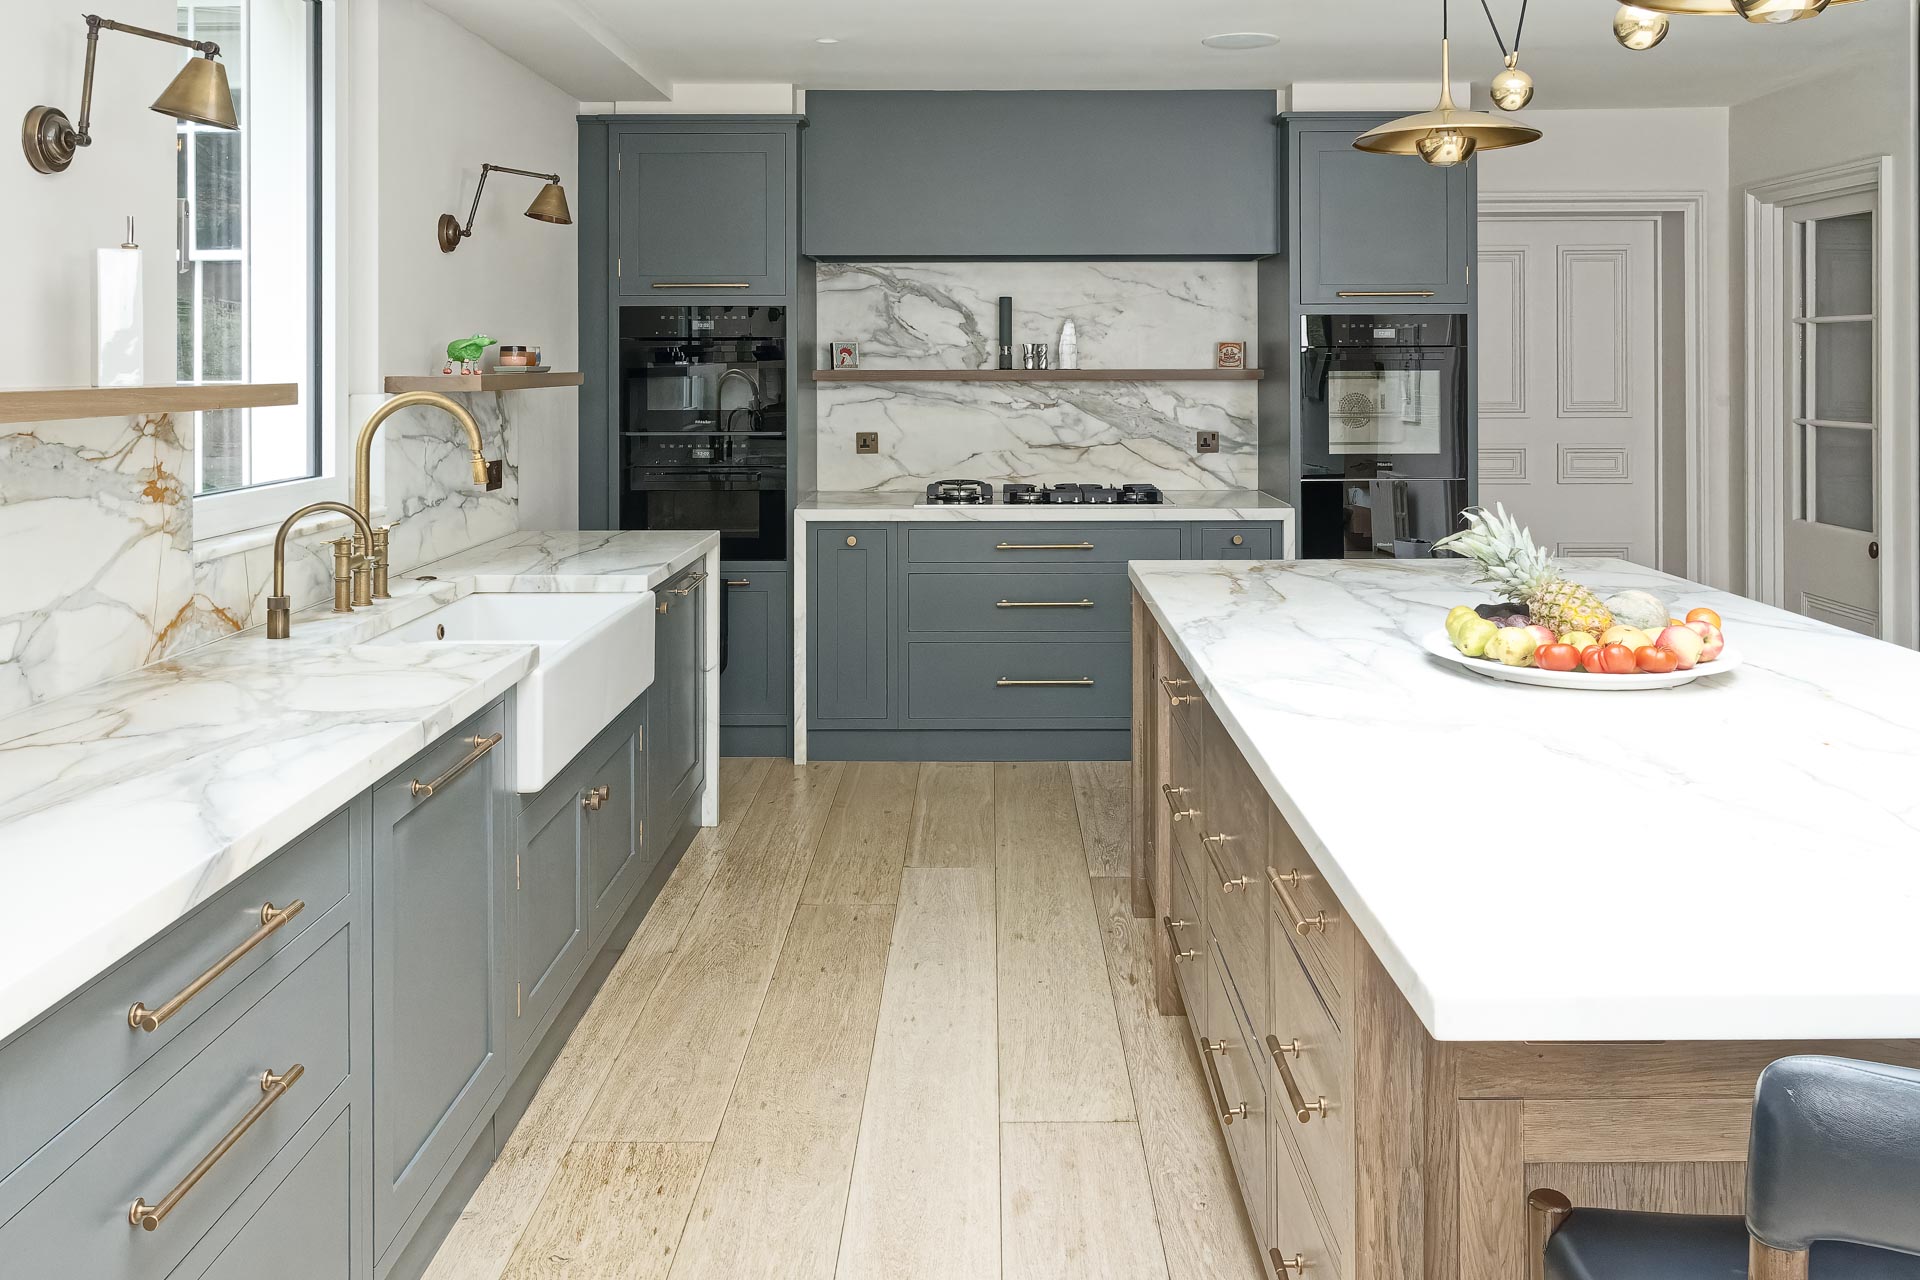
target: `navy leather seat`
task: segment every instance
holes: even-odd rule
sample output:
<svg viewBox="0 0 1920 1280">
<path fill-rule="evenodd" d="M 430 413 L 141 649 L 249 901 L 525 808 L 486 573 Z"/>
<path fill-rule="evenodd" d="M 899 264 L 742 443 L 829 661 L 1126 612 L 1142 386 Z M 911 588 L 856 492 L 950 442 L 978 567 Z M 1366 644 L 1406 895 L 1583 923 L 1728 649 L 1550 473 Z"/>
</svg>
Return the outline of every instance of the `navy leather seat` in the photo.
<svg viewBox="0 0 1920 1280">
<path fill-rule="evenodd" d="M 1789 1255 L 1807 1254 L 1809 1280 L 1920 1280 L 1920 1072 L 1876 1064 L 1809 1056 L 1783 1059 L 1768 1066 L 1757 1087 L 1750 1139 L 1746 1217 L 1679 1215 L 1573 1208 L 1545 1246 L 1546 1280 L 1747 1280 L 1751 1244 Z"/>
</svg>

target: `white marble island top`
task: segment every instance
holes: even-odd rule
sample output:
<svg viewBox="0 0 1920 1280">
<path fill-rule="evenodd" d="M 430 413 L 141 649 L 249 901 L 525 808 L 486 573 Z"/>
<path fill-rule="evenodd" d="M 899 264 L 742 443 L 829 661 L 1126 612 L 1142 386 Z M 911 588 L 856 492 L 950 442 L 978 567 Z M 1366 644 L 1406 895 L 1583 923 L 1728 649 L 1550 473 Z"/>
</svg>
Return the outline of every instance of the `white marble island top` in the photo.
<svg viewBox="0 0 1920 1280">
<path fill-rule="evenodd" d="M 360 643 L 474 591 L 648 591 L 699 560 L 717 571 L 717 533 L 546 533 L 522 532 L 393 577 L 393 599 L 345 616 L 314 609 L 296 615 L 291 639 L 271 642 L 253 630 L 0 720 L 0 1036 L 1 1041 L 157 934 L 522 679 L 535 664 L 533 645 L 365 645 Z M 708 593 L 709 752 L 718 750 L 712 682 L 717 679 L 716 593 Z"/>
<path fill-rule="evenodd" d="M 1683 607 L 1710 606 L 1721 614 L 1745 667 L 1680 689 L 1616 694 L 1497 684 L 1421 652 L 1418 637 L 1441 626 L 1448 606 L 1486 600 L 1460 563 L 1379 561 L 1225 564 L 1134 563 L 1130 576 L 1235 742 L 1431 1033 L 1443 1041 L 1920 1038 L 1920 655 L 1618 561 L 1574 561 L 1575 576 L 1603 592 L 1645 586 Z"/>
</svg>

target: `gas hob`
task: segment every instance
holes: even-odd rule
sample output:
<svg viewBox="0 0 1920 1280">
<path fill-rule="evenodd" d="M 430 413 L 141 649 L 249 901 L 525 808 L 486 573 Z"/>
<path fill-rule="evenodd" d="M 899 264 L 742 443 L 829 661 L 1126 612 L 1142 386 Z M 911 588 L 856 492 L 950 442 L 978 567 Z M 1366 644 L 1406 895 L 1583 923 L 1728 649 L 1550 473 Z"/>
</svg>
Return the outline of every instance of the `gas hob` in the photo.
<svg viewBox="0 0 1920 1280">
<path fill-rule="evenodd" d="M 1124 506 L 1165 505 L 1169 502 L 1161 490 L 1153 484 L 1124 484 L 1116 486 L 1079 483 L 1042 484 L 1008 483 L 995 488 L 990 482 L 970 480 L 943 480 L 928 485 L 925 499 L 917 505 L 927 507 L 992 505 L 1025 506 L 1107 505 Z"/>
</svg>

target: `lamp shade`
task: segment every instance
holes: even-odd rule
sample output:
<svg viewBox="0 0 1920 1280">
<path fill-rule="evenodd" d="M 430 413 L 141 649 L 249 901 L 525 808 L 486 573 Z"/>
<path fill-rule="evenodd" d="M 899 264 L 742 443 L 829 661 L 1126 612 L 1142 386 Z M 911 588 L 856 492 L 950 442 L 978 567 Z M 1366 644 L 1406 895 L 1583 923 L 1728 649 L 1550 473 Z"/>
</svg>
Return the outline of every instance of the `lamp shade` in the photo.
<svg viewBox="0 0 1920 1280">
<path fill-rule="evenodd" d="M 211 57 L 196 57 L 189 60 L 152 105 L 155 112 L 186 121 L 230 130 L 238 128 L 237 116 L 224 64 Z"/>
<path fill-rule="evenodd" d="M 1754 23 L 1783 23 L 1816 16 L 1831 5 L 1851 4 L 1858 0 L 1631 0 L 1638 8 L 1675 16 L 1741 16 Z"/>
<path fill-rule="evenodd" d="M 570 225 L 572 220 L 564 189 L 558 182 L 548 182 L 542 188 L 525 212 L 525 217 L 553 224 Z"/>
<path fill-rule="evenodd" d="M 1358 149 L 1377 154 L 1421 156 L 1427 163 L 1446 168 L 1463 162 L 1479 151 L 1505 148 L 1533 142 L 1543 136 L 1539 130 L 1481 112 L 1460 109 L 1453 103 L 1449 81 L 1450 63 L 1447 42 L 1443 41 L 1443 71 L 1440 103 L 1433 111 L 1391 120 L 1361 135 L 1353 144 Z"/>
</svg>

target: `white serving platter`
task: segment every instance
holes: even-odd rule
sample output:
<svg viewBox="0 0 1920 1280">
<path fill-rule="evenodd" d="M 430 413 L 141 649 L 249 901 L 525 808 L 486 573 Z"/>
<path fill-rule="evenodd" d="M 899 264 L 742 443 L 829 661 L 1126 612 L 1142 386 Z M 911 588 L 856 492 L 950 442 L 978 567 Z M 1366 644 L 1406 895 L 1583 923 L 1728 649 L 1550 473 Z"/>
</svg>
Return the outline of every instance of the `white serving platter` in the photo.
<svg viewBox="0 0 1920 1280">
<path fill-rule="evenodd" d="M 1423 635 L 1421 644 L 1430 654 L 1487 678 L 1521 684 L 1555 688 L 1600 691 L 1626 691 L 1673 688 L 1738 669 L 1742 661 L 1740 653 L 1729 644 L 1713 662 L 1700 664 L 1689 670 L 1662 674 L 1601 675 L 1578 670 L 1570 672 L 1551 672 L 1532 667 L 1513 667 L 1483 658 L 1470 658 L 1456 650 L 1443 628 Z"/>
</svg>

